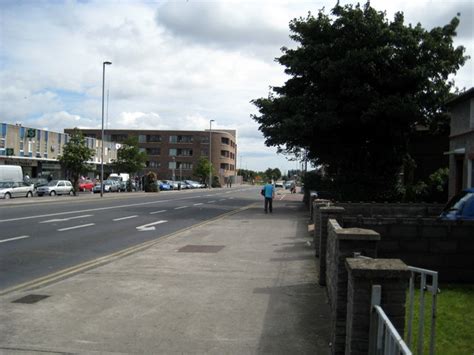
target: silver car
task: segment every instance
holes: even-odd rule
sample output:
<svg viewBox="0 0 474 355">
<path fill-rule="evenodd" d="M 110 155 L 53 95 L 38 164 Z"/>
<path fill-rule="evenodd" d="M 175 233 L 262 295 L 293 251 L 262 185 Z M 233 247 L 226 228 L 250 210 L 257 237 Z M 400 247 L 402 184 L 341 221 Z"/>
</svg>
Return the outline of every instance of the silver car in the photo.
<svg viewBox="0 0 474 355">
<path fill-rule="evenodd" d="M 28 198 L 33 196 L 34 192 L 34 184 L 28 184 L 24 182 L 0 182 L 0 198 L 9 199 L 15 197 L 26 197 Z"/>
<path fill-rule="evenodd" d="M 37 195 L 40 196 L 47 194 L 51 196 L 67 194 L 72 194 L 73 192 L 73 187 L 70 181 L 66 180 L 52 180 L 45 186 L 41 186 L 37 188 Z"/>
</svg>

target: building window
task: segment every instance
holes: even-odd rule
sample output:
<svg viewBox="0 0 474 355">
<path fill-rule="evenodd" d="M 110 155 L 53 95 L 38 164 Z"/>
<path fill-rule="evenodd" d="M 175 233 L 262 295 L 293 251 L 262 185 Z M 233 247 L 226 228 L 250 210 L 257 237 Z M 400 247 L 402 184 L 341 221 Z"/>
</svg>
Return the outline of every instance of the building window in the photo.
<svg viewBox="0 0 474 355">
<path fill-rule="evenodd" d="M 229 158 L 229 151 L 223 150 L 221 150 L 221 157 Z"/>
<path fill-rule="evenodd" d="M 221 143 L 224 144 L 229 145 L 230 143 L 230 142 L 229 138 L 221 137 Z"/>
<path fill-rule="evenodd" d="M 123 143 L 128 138 L 128 134 L 112 134 L 110 140 L 114 142 Z"/>
<path fill-rule="evenodd" d="M 206 148 L 202 148 L 201 151 L 201 156 L 208 156 L 209 154 L 209 150 Z"/>
<path fill-rule="evenodd" d="M 159 148 L 146 148 L 146 154 L 149 155 L 160 155 L 161 153 L 161 149 Z"/>
<path fill-rule="evenodd" d="M 193 164 L 188 162 L 177 162 L 177 167 L 178 169 L 189 170 L 193 169 Z"/>
<path fill-rule="evenodd" d="M 146 142 L 149 143 L 157 142 L 161 142 L 162 140 L 160 135 L 146 135 Z"/>
<path fill-rule="evenodd" d="M 176 136 L 170 136 L 169 138 L 169 142 L 172 143 L 192 143 L 193 141 L 193 136 L 189 135 L 178 135 Z"/>
<path fill-rule="evenodd" d="M 220 165 L 220 169 L 227 170 L 229 170 L 229 164 L 225 163 L 221 163 Z"/>
<path fill-rule="evenodd" d="M 151 160 L 153 161 L 147 161 L 146 163 L 146 167 L 151 168 L 159 168 L 161 165 L 159 161 L 155 161 Z"/>
<path fill-rule="evenodd" d="M 148 136 L 144 135 L 139 135 L 138 138 L 138 142 L 141 143 L 145 143 L 147 142 L 146 137 Z"/>
<path fill-rule="evenodd" d="M 203 136 L 200 136 L 200 139 L 201 143 L 206 144 L 210 143 L 209 142 L 209 136 L 207 135 Z"/>
<path fill-rule="evenodd" d="M 191 149 L 177 149 L 177 155 L 180 156 L 192 156 L 193 154 L 193 150 Z"/>
<path fill-rule="evenodd" d="M 169 151 L 169 156 L 176 156 L 177 154 L 177 149 L 173 148 L 170 148 Z"/>
</svg>

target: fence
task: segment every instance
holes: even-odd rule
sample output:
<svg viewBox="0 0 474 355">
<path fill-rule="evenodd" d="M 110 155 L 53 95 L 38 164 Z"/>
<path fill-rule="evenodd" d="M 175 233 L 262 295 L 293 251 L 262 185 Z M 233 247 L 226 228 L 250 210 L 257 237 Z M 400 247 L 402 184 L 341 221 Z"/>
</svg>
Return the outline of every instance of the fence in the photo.
<svg viewBox="0 0 474 355">
<path fill-rule="evenodd" d="M 415 286 L 416 276 L 419 275 L 420 279 L 420 296 L 418 333 L 417 350 L 417 354 L 423 354 L 424 334 L 425 293 L 425 291 L 429 291 L 432 297 L 431 302 L 430 329 L 429 354 L 431 355 L 435 355 L 435 327 L 436 315 L 437 295 L 439 291 L 438 286 L 438 273 L 434 271 L 409 266 L 408 269 L 410 270 L 411 274 L 409 285 L 409 319 L 407 327 L 407 342 L 410 347 L 412 346 L 413 334 L 414 305 L 415 295 Z M 428 283 L 428 278 L 431 277 L 431 284 Z"/>
<path fill-rule="evenodd" d="M 373 355 L 378 354 L 388 355 L 397 354 L 411 355 L 412 353 L 398 332 L 385 313 L 380 305 L 381 303 L 381 285 L 372 285 L 371 310 L 370 331 L 369 354 Z"/>
</svg>

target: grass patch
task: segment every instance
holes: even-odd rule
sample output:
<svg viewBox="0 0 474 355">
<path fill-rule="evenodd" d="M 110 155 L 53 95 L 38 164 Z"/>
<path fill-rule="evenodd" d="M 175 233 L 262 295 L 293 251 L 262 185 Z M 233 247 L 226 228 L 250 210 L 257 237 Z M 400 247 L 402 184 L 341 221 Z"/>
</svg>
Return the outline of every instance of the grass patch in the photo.
<svg viewBox="0 0 474 355">
<path fill-rule="evenodd" d="M 438 295 L 437 300 L 436 341 L 435 350 L 437 354 L 474 354 L 474 285 L 447 284 L 440 286 L 441 291 Z M 425 318 L 424 341 L 424 353 L 428 353 L 429 347 L 430 322 L 431 308 L 431 293 L 425 293 Z M 419 293 L 418 290 L 415 295 L 415 314 L 413 328 L 413 339 L 411 349 L 416 353 L 418 337 Z M 407 295 L 407 321 L 408 322 L 409 303 Z M 405 339 L 408 339 L 405 333 Z"/>
</svg>

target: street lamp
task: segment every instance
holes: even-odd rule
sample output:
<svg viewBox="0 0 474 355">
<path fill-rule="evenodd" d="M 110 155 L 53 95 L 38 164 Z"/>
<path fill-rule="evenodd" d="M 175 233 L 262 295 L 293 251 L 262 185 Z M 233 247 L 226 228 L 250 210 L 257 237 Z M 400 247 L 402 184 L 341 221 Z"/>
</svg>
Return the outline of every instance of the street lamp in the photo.
<svg viewBox="0 0 474 355">
<path fill-rule="evenodd" d="M 172 158 L 173 162 L 172 167 L 172 180 L 174 183 L 175 179 L 175 173 L 176 163 L 174 155 Z"/>
<path fill-rule="evenodd" d="M 104 166 L 103 168 L 104 160 L 104 97 L 105 75 L 105 66 L 110 64 L 111 66 L 112 62 L 106 61 L 104 62 L 103 63 L 103 73 L 102 94 L 102 120 L 101 141 L 101 189 L 100 196 L 103 197 L 104 185 Z"/>
<path fill-rule="evenodd" d="M 209 123 L 210 123 L 209 138 L 209 179 L 209 189 L 211 189 L 212 185 L 212 122 L 216 122 L 214 120 L 210 120 Z"/>
</svg>

